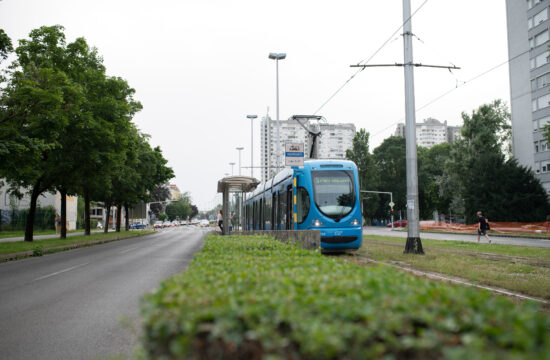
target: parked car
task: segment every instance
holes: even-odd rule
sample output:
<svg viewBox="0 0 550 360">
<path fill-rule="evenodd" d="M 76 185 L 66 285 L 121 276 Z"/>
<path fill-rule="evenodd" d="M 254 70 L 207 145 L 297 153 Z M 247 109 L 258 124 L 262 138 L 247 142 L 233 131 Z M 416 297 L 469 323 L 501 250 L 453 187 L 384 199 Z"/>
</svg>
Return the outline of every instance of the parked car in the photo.
<svg viewBox="0 0 550 360">
<path fill-rule="evenodd" d="M 407 226 L 408 222 L 407 220 L 398 220 L 393 222 L 393 227 L 403 227 Z M 392 227 L 392 223 L 388 223 L 386 226 L 391 228 Z"/>
<path fill-rule="evenodd" d="M 159 228 L 163 228 L 163 222 L 161 221 L 156 221 L 153 226 L 155 230 L 156 229 Z"/>
<path fill-rule="evenodd" d="M 132 229 L 145 229 L 146 227 L 146 225 L 142 223 L 133 223 L 135 224 L 130 224 L 129 228 Z"/>
<path fill-rule="evenodd" d="M 171 222 L 169 221 L 164 221 L 163 226 L 164 227 L 169 227 L 173 226 Z"/>
</svg>

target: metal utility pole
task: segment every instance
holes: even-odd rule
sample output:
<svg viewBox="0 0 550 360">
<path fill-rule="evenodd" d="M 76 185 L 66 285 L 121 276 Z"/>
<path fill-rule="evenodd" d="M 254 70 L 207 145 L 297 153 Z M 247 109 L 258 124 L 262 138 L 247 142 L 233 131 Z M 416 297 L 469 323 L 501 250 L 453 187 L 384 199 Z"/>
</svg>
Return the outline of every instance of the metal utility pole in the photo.
<svg viewBox="0 0 550 360">
<path fill-rule="evenodd" d="M 279 164 L 280 148 L 279 125 L 279 79 L 278 64 L 279 60 L 282 60 L 286 58 L 286 53 L 270 53 L 268 58 L 276 61 L 276 163 L 277 173 L 279 170 Z"/>
<path fill-rule="evenodd" d="M 404 42 L 404 66 L 405 88 L 406 128 L 406 162 L 407 184 L 407 208 L 408 228 L 407 241 L 404 253 L 424 254 L 421 241 L 419 234 L 419 208 L 418 185 L 417 157 L 416 142 L 416 132 L 414 84 L 412 37 L 411 13 L 410 0 L 403 0 L 403 10 L 404 32 L 403 36 Z"/>
<path fill-rule="evenodd" d="M 251 121 L 251 161 L 250 165 L 251 169 L 251 177 L 253 177 L 253 150 L 254 146 L 253 137 L 253 120 L 257 118 L 257 115 L 247 115 L 247 119 L 248 117 Z"/>
<path fill-rule="evenodd" d="M 245 148 L 243 147 L 237 147 L 236 150 L 238 150 L 239 154 L 239 176 L 241 176 L 241 151 Z"/>
<path fill-rule="evenodd" d="M 403 0 L 403 13 L 404 63 L 368 65 L 352 65 L 349 67 L 377 67 L 400 66 L 404 66 L 405 86 L 405 94 L 406 128 L 405 132 L 406 142 L 406 163 L 407 185 L 407 206 L 408 232 L 405 253 L 424 254 L 421 241 L 419 234 L 419 208 L 418 185 L 417 155 L 416 146 L 416 130 L 414 88 L 414 78 L 413 67 L 424 67 L 452 69 L 461 69 L 455 66 L 427 65 L 419 63 L 413 63 L 411 13 L 410 0 Z"/>
</svg>

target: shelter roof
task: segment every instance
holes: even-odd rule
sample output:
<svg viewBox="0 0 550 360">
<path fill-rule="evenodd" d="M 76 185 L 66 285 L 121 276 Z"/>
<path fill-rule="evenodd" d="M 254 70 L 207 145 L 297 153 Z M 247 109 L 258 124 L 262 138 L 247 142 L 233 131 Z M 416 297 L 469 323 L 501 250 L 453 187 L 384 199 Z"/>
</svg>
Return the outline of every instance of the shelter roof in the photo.
<svg viewBox="0 0 550 360">
<path fill-rule="evenodd" d="M 251 177 L 243 176 L 229 176 L 231 177 L 226 177 L 218 181 L 217 192 L 222 194 L 224 190 L 228 190 L 231 192 L 241 191 L 244 192 L 250 192 L 254 190 L 260 182 L 260 181 L 255 178 Z"/>
</svg>

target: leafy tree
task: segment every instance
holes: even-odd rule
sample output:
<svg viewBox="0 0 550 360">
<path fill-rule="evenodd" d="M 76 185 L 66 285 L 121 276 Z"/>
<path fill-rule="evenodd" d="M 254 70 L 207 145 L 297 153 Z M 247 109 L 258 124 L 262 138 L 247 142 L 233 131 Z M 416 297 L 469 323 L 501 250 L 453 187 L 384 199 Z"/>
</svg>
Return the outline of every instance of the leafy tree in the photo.
<svg viewBox="0 0 550 360">
<path fill-rule="evenodd" d="M 8 57 L 8 54 L 12 52 L 13 48 L 11 40 L 4 31 L 3 29 L 0 29 L 0 62 Z"/>
<path fill-rule="evenodd" d="M 353 139 L 352 148 L 346 151 L 346 158 L 354 162 L 358 168 L 360 186 L 360 190 L 377 190 L 379 185 L 378 170 L 376 166 L 374 156 L 369 151 L 369 140 L 370 134 L 364 129 L 360 129 L 355 135 Z M 379 206 L 379 199 L 378 195 L 369 193 L 368 195 L 362 194 L 362 203 L 363 217 L 366 219 L 374 216 Z"/>
<path fill-rule="evenodd" d="M 461 139 L 454 143 L 445 167 L 445 182 L 454 186 L 443 186 L 447 191 L 447 196 L 451 195 L 455 199 L 462 199 L 467 222 L 476 222 L 475 214 L 479 209 L 490 218 L 502 221 L 525 221 L 542 220 L 548 211 L 548 201 L 542 187 L 531 171 L 518 165 L 515 159 L 506 159 L 508 152 L 508 141 L 510 137 L 510 115 L 505 105 L 499 99 L 490 104 L 485 104 L 473 111 L 471 116 L 463 113 L 462 117 L 464 122 Z"/>
<path fill-rule="evenodd" d="M 384 140 L 382 144 L 373 150 L 374 160 L 379 172 L 379 184 L 378 191 L 393 192 L 393 201 L 396 205 L 394 206 L 395 212 L 401 209 L 405 210 L 406 198 L 406 157 L 405 138 L 393 136 Z M 390 208 L 388 205 L 389 202 L 387 197 L 380 197 L 379 207 L 376 216 L 382 218 L 387 218 Z"/>
<path fill-rule="evenodd" d="M 157 184 L 151 193 L 151 196 L 154 203 L 150 206 L 151 211 L 158 216 L 161 214 L 163 207 L 162 203 L 159 203 L 165 201 L 170 198 L 170 190 L 166 184 Z"/>
<path fill-rule="evenodd" d="M 0 123 L 1 128 L 0 137 L 0 175 L 6 179 L 14 193 L 18 194 L 20 188 L 30 188 L 30 205 L 25 234 L 25 241 L 33 241 L 33 224 L 38 196 L 44 192 L 53 190 L 55 183 L 54 171 L 55 166 L 53 153 L 62 146 L 59 137 L 64 134 L 70 118 L 77 114 L 82 98 L 81 90 L 60 70 L 64 61 L 65 38 L 61 26 L 44 27 L 31 31 L 29 40 L 21 40 L 16 52 L 18 59 L 11 68 L 10 79 L 2 94 L 2 109 Z"/>
<path fill-rule="evenodd" d="M 447 197 L 441 196 L 440 185 L 441 179 L 444 175 L 444 165 L 450 156 L 451 144 L 447 143 L 442 143 L 429 148 L 417 147 L 418 161 L 418 178 L 419 190 L 420 218 L 427 219 L 431 218 L 434 211 L 445 212 L 449 209 L 451 198 Z"/>
</svg>

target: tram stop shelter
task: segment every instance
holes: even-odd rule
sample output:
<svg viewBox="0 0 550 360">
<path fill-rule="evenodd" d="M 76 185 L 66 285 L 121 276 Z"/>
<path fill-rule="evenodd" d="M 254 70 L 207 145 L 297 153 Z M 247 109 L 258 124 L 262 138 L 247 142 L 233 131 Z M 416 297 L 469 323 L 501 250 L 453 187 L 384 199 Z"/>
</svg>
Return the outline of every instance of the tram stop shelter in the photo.
<svg viewBox="0 0 550 360">
<path fill-rule="evenodd" d="M 230 218 L 229 214 L 230 206 L 230 193 L 237 193 L 239 210 L 238 213 L 240 225 L 244 223 L 243 218 L 244 213 L 245 193 L 255 190 L 260 181 L 253 177 L 241 176 L 229 176 L 218 181 L 217 192 L 223 194 L 222 213 L 223 211 L 223 235 L 229 235 L 230 231 Z"/>
</svg>

